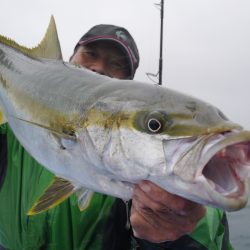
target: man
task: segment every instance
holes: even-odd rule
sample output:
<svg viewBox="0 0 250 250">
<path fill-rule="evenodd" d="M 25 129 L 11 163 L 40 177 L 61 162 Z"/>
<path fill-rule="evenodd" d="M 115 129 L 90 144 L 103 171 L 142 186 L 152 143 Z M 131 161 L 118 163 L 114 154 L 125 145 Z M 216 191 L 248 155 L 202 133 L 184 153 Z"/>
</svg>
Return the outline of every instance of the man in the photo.
<svg viewBox="0 0 250 250">
<path fill-rule="evenodd" d="M 0 198 L 1 202 L 0 209 L 0 245 L 5 249 L 48 249 L 59 250 L 87 249 L 94 250 L 163 249 L 230 249 L 226 219 L 224 213 L 218 210 L 205 208 L 192 202 L 166 192 L 159 187 L 148 181 L 143 181 L 135 187 L 132 204 L 126 204 L 120 200 L 100 194 L 95 194 L 89 206 L 84 212 L 80 212 L 74 195 L 57 207 L 41 214 L 27 217 L 26 213 L 54 176 L 35 161 L 22 147 L 16 139 L 8 125 L 4 124 L 0 129 Z M 111 25 L 97 25 L 88 31 L 80 40 L 75 47 L 74 52 L 70 59 L 71 63 L 85 67 L 97 73 L 121 79 L 133 79 L 135 73 L 139 63 L 139 54 L 134 40 L 126 29 Z M 206 213 L 206 217 L 200 220 Z"/>
</svg>

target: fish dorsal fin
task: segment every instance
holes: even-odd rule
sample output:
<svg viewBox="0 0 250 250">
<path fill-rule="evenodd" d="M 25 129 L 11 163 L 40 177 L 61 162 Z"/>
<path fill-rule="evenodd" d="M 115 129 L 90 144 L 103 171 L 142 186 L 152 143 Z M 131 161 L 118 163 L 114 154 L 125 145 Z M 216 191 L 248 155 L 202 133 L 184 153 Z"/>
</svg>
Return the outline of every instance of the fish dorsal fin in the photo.
<svg viewBox="0 0 250 250">
<path fill-rule="evenodd" d="M 56 59 L 60 60 L 62 59 L 62 55 L 61 51 L 60 44 L 58 36 L 56 27 L 55 20 L 53 16 L 51 16 L 50 22 L 45 35 L 43 39 L 38 46 L 32 49 L 31 50 L 30 52 L 33 57 L 38 58 Z"/>
<path fill-rule="evenodd" d="M 81 188 L 77 190 L 76 194 L 78 199 L 78 203 L 80 211 L 83 211 L 88 207 L 93 196 L 93 191 L 83 188 Z"/>
<path fill-rule="evenodd" d="M 0 43 L 2 43 L 15 49 L 30 57 L 37 58 L 57 59 L 60 60 L 62 59 L 62 55 L 59 41 L 56 26 L 55 21 L 53 16 L 51 16 L 50 22 L 45 35 L 43 39 L 37 47 L 32 48 L 28 48 L 21 45 L 10 39 L 0 35 Z"/>
<path fill-rule="evenodd" d="M 29 211 L 27 215 L 32 215 L 40 213 L 45 211 L 56 206 L 68 198 L 71 194 L 75 192 L 75 188 L 70 182 L 65 180 L 61 178 L 55 177 L 51 185 L 47 188 L 43 194 L 38 200 L 32 207 Z"/>
</svg>

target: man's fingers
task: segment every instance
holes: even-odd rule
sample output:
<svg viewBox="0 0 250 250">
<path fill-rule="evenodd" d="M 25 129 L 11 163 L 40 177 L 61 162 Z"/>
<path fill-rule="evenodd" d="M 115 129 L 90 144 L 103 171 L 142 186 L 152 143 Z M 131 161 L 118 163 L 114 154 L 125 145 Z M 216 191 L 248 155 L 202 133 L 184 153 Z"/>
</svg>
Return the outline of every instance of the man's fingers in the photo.
<svg viewBox="0 0 250 250">
<path fill-rule="evenodd" d="M 136 237 L 142 238 L 154 242 L 160 242 L 169 240 L 175 240 L 187 233 L 192 232 L 198 222 L 205 214 L 205 208 L 200 205 L 175 195 L 171 194 L 154 184 L 147 181 L 144 181 L 135 186 L 132 201 L 131 215 L 130 218 L 132 227 Z"/>
<path fill-rule="evenodd" d="M 140 199 L 142 203 L 147 204 L 149 204 L 150 207 L 155 210 L 163 209 L 164 208 L 177 214 L 179 214 L 183 216 L 193 216 L 197 217 L 201 217 L 205 214 L 205 209 L 200 205 L 176 195 L 170 193 L 149 181 L 142 181 L 135 187 L 134 192 L 134 196 L 137 196 L 139 200 Z"/>
<path fill-rule="evenodd" d="M 163 227 L 161 223 L 158 222 L 160 221 L 153 216 L 150 216 L 139 209 L 137 211 L 137 206 L 133 205 L 131 209 L 131 215 L 130 219 L 132 226 L 133 232 L 135 237 L 143 239 L 145 239 L 151 242 L 158 243 L 166 241 L 172 241 L 177 239 L 183 235 L 184 233 L 174 227 L 173 226 L 172 228 L 173 224 L 168 224 Z"/>
<path fill-rule="evenodd" d="M 161 225 L 161 227 L 166 227 L 167 230 L 170 226 L 177 229 L 183 233 L 187 233 L 192 231 L 195 226 L 197 222 L 204 214 L 202 206 L 202 214 L 199 210 L 200 206 L 194 209 L 195 216 L 189 216 L 185 211 L 185 216 L 178 210 L 174 210 L 167 205 L 173 201 L 169 200 L 167 204 L 158 203 L 153 200 L 145 193 L 138 187 L 134 190 L 134 194 L 132 202 L 133 206 L 148 219 L 148 223 L 155 225 Z"/>
</svg>

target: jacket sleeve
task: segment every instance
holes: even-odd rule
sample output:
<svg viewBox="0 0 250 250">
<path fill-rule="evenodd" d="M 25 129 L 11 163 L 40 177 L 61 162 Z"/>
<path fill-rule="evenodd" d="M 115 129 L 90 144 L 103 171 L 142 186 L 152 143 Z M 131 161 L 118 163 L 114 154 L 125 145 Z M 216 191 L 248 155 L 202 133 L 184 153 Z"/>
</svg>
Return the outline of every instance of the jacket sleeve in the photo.
<svg viewBox="0 0 250 250">
<path fill-rule="evenodd" d="M 45 173 L 42 167 L 26 152 L 16 138 L 7 124 L 5 124 L 0 126 L 0 181 L 1 179 L 0 196 L 1 203 L 0 210 L 0 245 L 8 249 L 22 249 L 34 246 L 42 246 L 45 238 L 44 228 L 46 223 L 46 213 L 33 218 L 27 217 L 27 212 L 35 200 L 34 200 L 39 194 L 38 192 L 40 185 L 42 189 L 42 183 L 45 174 L 49 177 L 50 173 Z"/>
<path fill-rule="evenodd" d="M 0 191 L 3 184 L 5 178 L 7 166 L 7 143 L 6 128 L 6 124 L 0 126 Z"/>
<path fill-rule="evenodd" d="M 103 236 L 102 232 L 104 223 L 110 213 L 110 209 L 114 201 L 114 198 L 99 194 L 94 194 L 88 208 L 82 212 L 79 209 L 76 195 L 73 195 L 62 203 L 54 208 L 42 213 L 28 217 L 27 213 L 31 207 L 41 195 L 53 179 L 54 175 L 47 170 L 36 161 L 22 146 L 17 139 L 8 125 L 0 126 L 0 167 L 3 181 L 0 190 L 0 248 L 15 250 L 24 249 L 36 249 L 57 250 L 82 249 L 101 250 L 101 245 Z M 8 159 L 5 163 L 1 160 Z"/>
</svg>

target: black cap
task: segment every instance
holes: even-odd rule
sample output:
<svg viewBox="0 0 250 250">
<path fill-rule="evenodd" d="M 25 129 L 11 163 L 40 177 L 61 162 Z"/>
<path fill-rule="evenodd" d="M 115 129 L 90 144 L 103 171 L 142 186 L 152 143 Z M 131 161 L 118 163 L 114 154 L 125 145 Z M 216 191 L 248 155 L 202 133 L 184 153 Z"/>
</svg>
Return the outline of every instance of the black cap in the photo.
<svg viewBox="0 0 250 250">
<path fill-rule="evenodd" d="M 109 41 L 114 43 L 120 47 L 127 57 L 130 64 L 131 76 L 132 79 L 139 64 L 139 54 L 136 43 L 130 33 L 124 28 L 112 25 L 102 24 L 93 27 L 85 34 L 83 35 L 77 44 L 76 43 L 75 49 L 80 45 L 84 45 L 97 41 Z"/>
</svg>

